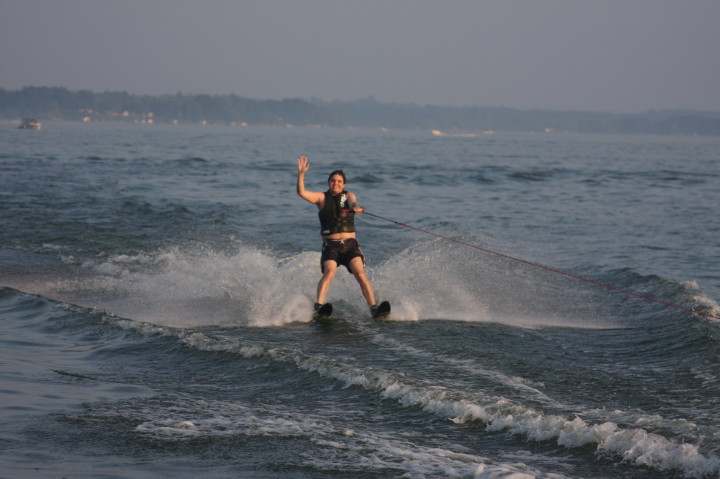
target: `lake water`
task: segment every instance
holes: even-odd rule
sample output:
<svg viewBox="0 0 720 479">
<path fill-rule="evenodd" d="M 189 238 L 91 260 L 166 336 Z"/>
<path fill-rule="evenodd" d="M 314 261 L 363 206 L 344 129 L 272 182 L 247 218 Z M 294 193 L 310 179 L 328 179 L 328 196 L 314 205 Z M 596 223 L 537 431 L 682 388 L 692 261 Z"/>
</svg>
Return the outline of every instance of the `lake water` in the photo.
<svg viewBox="0 0 720 479">
<path fill-rule="evenodd" d="M 647 478 L 720 477 L 720 223 L 720 139 L 527 133 L 431 136 L 430 132 L 291 128 L 48 123 L 39 132 L 0 126 L 0 478 L 62 478 L 250 477 L 257 478 Z M 358 236 L 378 298 L 394 304 L 390 321 L 373 322 L 354 278 L 340 270 L 329 295 L 336 308 L 331 325 L 312 324 L 309 315 L 319 274 L 320 240 L 316 208 L 295 195 L 296 158 L 309 155 L 308 189 L 325 190 L 328 172 L 341 167 L 361 205 L 371 214 L 356 217 Z"/>
</svg>

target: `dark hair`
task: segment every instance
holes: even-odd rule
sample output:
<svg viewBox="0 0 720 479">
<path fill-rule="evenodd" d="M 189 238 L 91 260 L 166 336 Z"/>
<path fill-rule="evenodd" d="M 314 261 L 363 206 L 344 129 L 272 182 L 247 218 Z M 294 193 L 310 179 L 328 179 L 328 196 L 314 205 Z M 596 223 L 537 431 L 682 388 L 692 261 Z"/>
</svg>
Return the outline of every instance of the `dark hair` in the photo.
<svg viewBox="0 0 720 479">
<path fill-rule="evenodd" d="M 328 177 L 328 183 L 332 177 L 336 175 L 342 176 L 344 183 L 347 183 L 345 173 L 342 171 L 344 170 L 333 170 Z"/>
</svg>

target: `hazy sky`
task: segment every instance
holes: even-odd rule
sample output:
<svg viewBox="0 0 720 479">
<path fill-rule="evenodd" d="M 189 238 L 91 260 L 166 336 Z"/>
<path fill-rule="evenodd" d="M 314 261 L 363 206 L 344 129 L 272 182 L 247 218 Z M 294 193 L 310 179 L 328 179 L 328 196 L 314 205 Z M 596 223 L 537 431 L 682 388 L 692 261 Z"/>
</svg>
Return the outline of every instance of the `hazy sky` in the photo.
<svg viewBox="0 0 720 479">
<path fill-rule="evenodd" d="M 149 94 L 178 93 L 236 94 L 257 99 L 306 98 L 316 97 L 325 100 L 355 100 L 373 95 L 378 101 L 416 104 L 637 112 L 649 109 L 691 109 L 720 111 L 720 0 L 187 0 L 0 0 L 0 88 L 17 89 L 28 85 Z"/>
</svg>

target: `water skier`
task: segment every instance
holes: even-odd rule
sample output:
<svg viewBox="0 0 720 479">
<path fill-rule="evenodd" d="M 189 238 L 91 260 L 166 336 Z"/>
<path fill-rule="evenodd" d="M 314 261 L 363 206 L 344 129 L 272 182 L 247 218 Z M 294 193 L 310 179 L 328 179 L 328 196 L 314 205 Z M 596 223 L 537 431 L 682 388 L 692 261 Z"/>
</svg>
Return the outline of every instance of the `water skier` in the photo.
<svg viewBox="0 0 720 479">
<path fill-rule="evenodd" d="M 302 155 L 298 160 L 297 195 L 318 207 L 323 243 L 321 261 L 322 276 L 317 286 L 317 296 L 315 306 L 315 312 L 328 317 L 333 308 L 325 301 L 338 267 L 342 265 L 355 277 L 369 306 L 374 317 L 378 315 L 373 288 L 364 270 L 365 259 L 356 237 L 354 222 L 354 214 L 361 214 L 365 212 L 358 204 L 355 194 L 345 190 L 346 178 L 342 170 L 335 170 L 328 176 L 328 191 L 322 192 L 305 190 L 304 177 L 310 166 L 307 156 Z"/>
</svg>

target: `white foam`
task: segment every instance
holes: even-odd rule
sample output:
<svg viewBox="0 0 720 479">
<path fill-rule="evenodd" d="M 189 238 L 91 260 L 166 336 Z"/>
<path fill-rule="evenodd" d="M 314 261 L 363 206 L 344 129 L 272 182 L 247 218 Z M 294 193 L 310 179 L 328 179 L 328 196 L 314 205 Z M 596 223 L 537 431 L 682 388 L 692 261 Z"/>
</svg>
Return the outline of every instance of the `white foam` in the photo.
<svg viewBox="0 0 720 479">
<path fill-rule="evenodd" d="M 397 477 L 449 477 L 485 479 L 531 479 L 535 478 L 562 479 L 566 477 L 556 473 L 546 473 L 521 462 L 505 463 L 467 452 L 458 445 L 458 450 L 422 446 L 408 439 L 369 430 L 350 430 L 340 424 L 335 424 L 323 411 L 316 414 L 275 410 L 268 406 L 252 409 L 235 402 L 223 401 L 210 402 L 188 399 L 183 401 L 183 408 L 175 407 L 168 411 L 165 407 L 154 408 L 146 405 L 134 412 L 142 422 L 135 429 L 137 433 L 154 437 L 158 440 L 174 441 L 216 437 L 257 436 L 307 439 L 318 447 L 300 457 L 303 466 L 319 470 L 333 471 L 344 470 L 376 472 L 392 470 L 398 473 Z M 123 411 L 125 417 L 131 412 Z"/>
<path fill-rule="evenodd" d="M 384 263 L 369 269 L 381 297 L 390 299 L 393 305 L 392 321 L 416 321 L 428 319 L 473 322 L 494 322 L 527 329 L 545 327 L 556 327 L 604 329 L 618 327 L 616 323 L 600 315 L 596 306 L 579 290 L 569 290 L 562 281 L 548 281 L 546 272 L 515 263 L 509 260 L 463 248 L 449 248 L 446 241 L 433 240 L 418 242 L 392 256 Z"/>
<path fill-rule="evenodd" d="M 482 301 L 474 284 L 455 268 L 452 257 L 438 244 L 419 244 L 395 255 L 385 263 L 371 270 L 378 289 L 393 300 L 392 320 L 416 321 L 422 319 L 445 319 L 469 321 L 487 321 L 487 307 Z"/>
<path fill-rule="evenodd" d="M 166 326 L 191 327 L 215 325 L 226 326 L 241 324 L 259 326 L 275 326 L 298 321 L 309 321 L 314 289 L 318 276 L 319 253 L 302 253 L 280 261 L 272 253 L 240 245 L 235 253 L 229 254 L 208 250 L 202 247 L 184 249 L 174 248 L 153 253 L 133 255 L 120 255 L 84 262 L 81 267 L 88 273 L 77 277 L 33 283 L 26 290 L 65 301 L 107 310 L 119 315 Z"/>
<path fill-rule="evenodd" d="M 143 321 L 178 327 L 227 326 L 239 325 L 274 326 L 310 320 L 310 312 L 319 278 L 319 251 L 303 252 L 286 257 L 238 243 L 231 252 L 214 250 L 204 245 L 178 246 L 156 251 L 105 256 L 71 262 L 79 267 L 79 274 L 72 277 L 38 281 L 23 286 L 24 290 L 64 301 L 102 309 Z M 385 262 L 368 264 L 368 271 L 378 298 L 390 300 L 393 306 L 392 321 L 409 321 L 435 319 L 502 323 L 524 328 L 552 326 L 589 328 L 617 326 L 592 317 L 593 306 L 585 305 L 580 310 L 566 312 L 568 305 L 578 303 L 576 296 L 569 302 L 562 298 L 562 291 L 524 269 L 518 270 L 487 255 L 475 254 L 468 257 L 464 249 L 446 247 L 444 241 L 418 242 Z M 354 277 L 341 269 L 331 287 L 329 301 L 342 303 L 347 310 L 366 313 L 367 308 Z"/>
<path fill-rule="evenodd" d="M 340 359 L 310 355 L 302 351 L 290 348 L 265 348 L 257 344 L 225 338 L 214 338 L 198 332 L 188 334 L 180 330 L 160 328 L 164 334 L 177 336 L 185 343 L 201 350 L 221 350 L 235 353 L 245 357 L 266 356 L 276 361 L 293 363 L 300 369 L 342 382 L 346 387 L 357 386 L 376 392 L 384 399 L 393 400 L 405 407 L 418 407 L 429 413 L 446 418 L 459 425 L 475 422 L 484 423 L 487 431 L 496 432 L 505 431 L 536 441 L 554 441 L 559 445 L 570 448 L 586 447 L 593 444 L 599 453 L 617 455 L 627 462 L 664 471 L 678 470 L 688 477 L 700 477 L 711 474 L 720 474 L 720 456 L 700 453 L 698 446 L 686 442 L 680 443 L 639 427 L 622 427 L 613 422 L 591 423 L 577 416 L 572 419 L 538 410 L 509 400 L 475 391 L 468 395 L 465 391 L 432 384 L 426 384 L 378 368 L 360 367 L 344 363 Z M 162 428 L 169 428 L 171 424 L 164 424 Z M 132 321 L 126 325 L 132 327 Z"/>
<path fill-rule="evenodd" d="M 715 318 L 706 317 L 713 323 L 720 324 L 720 320 L 715 319 L 720 316 L 720 305 L 715 301 L 704 293 L 701 287 L 694 281 L 688 281 L 681 284 L 689 293 L 693 302 L 706 306 L 709 310 L 708 313 Z"/>
</svg>

